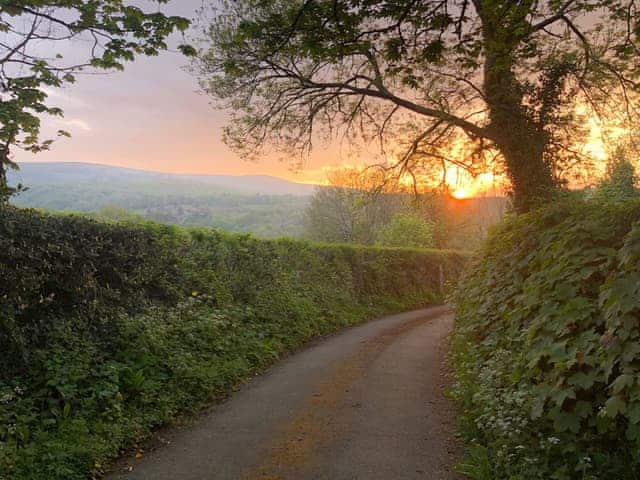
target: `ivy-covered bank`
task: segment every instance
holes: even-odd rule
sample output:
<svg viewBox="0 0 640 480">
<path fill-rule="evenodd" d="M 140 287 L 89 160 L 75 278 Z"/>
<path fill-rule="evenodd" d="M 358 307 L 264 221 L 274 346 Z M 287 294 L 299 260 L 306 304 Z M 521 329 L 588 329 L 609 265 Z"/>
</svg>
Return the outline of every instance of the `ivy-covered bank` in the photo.
<svg viewBox="0 0 640 480">
<path fill-rule="evenodd" d="M 454 393 L 463 409 L 463 429 L 470 445 L 468 457 L 461 468 L 474 479 L 640 479 L 640 200 L 616 201 L 574 198 L 505 222 L 490 238 L 458 292 L 458 310 L 453 352 L 458 377 Z"/>
<path fill-rule="evenodd" d="M 444 281 L 456 279 L 465 257 L 454 252 L 371 248 L 303 243 L 287 240 L 268 241 L 204 230 L 187 230 L 151 224 L 142 226 L 107 225 L 79 217 L 43 215 L 34 211 L 3 208 L 0 214 L 0 479 L 59 480 L 85 479 L 100 472 L 111 457 L 149 435 L 153 428 L 229 394 L 238 383 L 313 337 L 386 313 L 424 306 L 442 300 Z"/>
</svg>

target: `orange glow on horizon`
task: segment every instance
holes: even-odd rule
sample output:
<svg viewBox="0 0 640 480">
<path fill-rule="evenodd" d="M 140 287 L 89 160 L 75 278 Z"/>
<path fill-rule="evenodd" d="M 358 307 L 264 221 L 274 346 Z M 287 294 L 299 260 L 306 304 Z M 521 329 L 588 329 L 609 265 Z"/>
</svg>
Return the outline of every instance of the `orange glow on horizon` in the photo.
<svg viewBox="0 0 640 480">
<path fill-rule="evenodd" d="M 505 196 L 508 190 L 508 182 L 503 175 L 487 172 L 474 175 L 457 167 L 450 167 L 447 172 L 447 177 L 453 179 L 447 182 L 451 196 L 457 199 L 464 199 L 487 196 Z"/>
<path fill-rule="evenodd" d="M 392 164 L 396 160 L 392 157 L 382 158 L 373 154 L 358 152 L 352 154 L 347 158 L 342 158 L 336 148 L 322 151 L 316 151 L 306 164 L 298 166 L 291 166 L 274 156 L 267 156 L 256 163 L 227 159 L 216 161 L 210 158 L 208 154 L 196 155 L 197 151 L 188 152 L 193 161 L 176 162 L 175 158 L 151 161 L 147 159 L 134 161 L 125 157 L 117 158 L 92 158 L 88 160 L 80 159 L 85 163 L 96 163 L 166 173 L 196 175 L 271 175 L 290 181 L 308 185 L 329 186 L 332 174 L 339 175 L 340 171 L 355 171 L 364 172 L 375 161 L 387 161 Z M 434 190 L 445 191 L 454 198 L 462 200 L 477 197 L 505 196 L 509 189 L 509 181 L 500 173 L 487 172 L 474 175 L 460 167 L 451 164 L 446 171 L 446 186 L 441 188 L 442 171 L 438 166 L 434 166 L 432 171 L 424 170 L 422 174 L 416 173 L 418 191 L 425 192 Z M 587 180 L 583 182 L 573 179 L 569 183 L 570 188 L 580 188 L 598 180 L 606 170 L 606 165 L 613 145 L 623 140 L 628 131 L 613 124 L 591 117 L 586 120 L 588 132 L 587 143 L 574 148 L 594 160 L 595 167 L 588 171 Z M 462 161 L 466 161 L 467 153 L 463 145 L 453 145 L 447 149 L 448 157 Z M 399 179 L 399 190 L 412 192 L 414 179 L 408 174 Z M 155 152 L 145 152 L 145 157 L 155 156 Z M 42 161 L 42 157 L 36 157 L 35 161 Z"/>
<path fill-rule="evenodd" d="M 451 196 L 457 199 L 466 199 L 471 198 L 474 196 L 472 193 L 471 189 L 465 187 L 461 187 L 451 191 Z"/>
</svg>

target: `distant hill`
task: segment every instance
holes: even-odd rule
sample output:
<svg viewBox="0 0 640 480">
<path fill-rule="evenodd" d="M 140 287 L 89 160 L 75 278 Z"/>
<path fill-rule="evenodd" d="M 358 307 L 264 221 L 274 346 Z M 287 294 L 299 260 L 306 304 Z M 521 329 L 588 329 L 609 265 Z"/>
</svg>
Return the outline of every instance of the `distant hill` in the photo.
<svg viewBox="0 0 640 480">
<path fill-rule="evenodd" d="M 118 207 L 152 220 L 186 226 L 203 226 L 219 228 L 235 232 L 246 232 L 265 237 L 289 236 L 296 237 L 302 233 L 303 215 L 315 186 L 300 184 L 270 176 L 186 175 L 151 172 L 101 165 L 74 163 L 24 163 L 18 172 L 10 172 L 9 179 L 10 185 L 21 183 L 30 188 L 12 200 L 16 205 L 60 211 L 99 212 L 105 209 L 113 213 L 113 207 Z"/>
<path fill-rule="evenodd" d="M 267 175 L 247 175 L 243 176 L 174 174 L 139 170 L 98 164 L 76 163 L 34 163 L 21 163 L 19 172 L 11 171 L 9 175 L 10 183 L 22 183 L 35 189 L 43 185 L 78 183 L 102 184 L 107 183 L 146 185 L 147 188 L 169 188 L 170 192 L 182 192 L 186 190 L 199 193 L 217 193 L 224 191 L 247 194 L 276 195 L 311 195 L 315 189 L 313 185 L 297 183 Z"/>
<path fill-rule="evenodd" d="M 316 186 L 296 183 L 270 176 L 186 175 L 152 172 L 102 165 L 75 163 L 24 163 L 20 170 L 9 174 L 10 184 L 22 183 L 30 189 L 11 199 L 15 205 L 51 210 L 85 212 L 107 219 L 122 219 L 131 214 L 158 222 L 188 226 L 214 227 L 233 232 L 250 233 L 260 237 L 299 237 L 303 235 L 305 213 Z M 504 197 L 475 198 L 462 200 L 446 197 L 437 197 L 439 206 L 433 213 L 439 220 L 442 233 L 439 245 L 454 248 L 473 248 L 484 238 L 487 229 L 502 218 L 509 203 Z"/>
</svg>

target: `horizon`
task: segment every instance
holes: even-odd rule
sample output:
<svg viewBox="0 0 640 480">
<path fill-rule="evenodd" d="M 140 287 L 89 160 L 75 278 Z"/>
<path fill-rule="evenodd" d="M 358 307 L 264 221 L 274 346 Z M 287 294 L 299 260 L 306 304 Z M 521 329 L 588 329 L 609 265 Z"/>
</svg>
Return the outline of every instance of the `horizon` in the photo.
<svg viewBox="0 0 640 480">
<path fill-rule="evenodd" d="M 144 173 L 186 177 L 213 177 L 248 178 L 258 178 L 263 177 L 288 182 L 294 184 L 306 186 L 327 186 L 327 183 L 318 183 L 298 181 L 272 174 L 254 173 L 235 174 L 217 173 L 204 173 L 174 172 L 127 166 L 85 161 L 44 161 L 33 160 L 29 161 L 18 162 L 19 169 L 9 173 L 15 175 L 19 175 L 23 164 L 35 166 L 40 165 L 88 166 L 93 167 L 100 167 L 127 170 Z M 492 195 L 488 189 L 478 190 L 472 192 L 463 187 L 461 191 L 452 190 L 447 195 L 456 201 L 486 198 L 505 198 L 508 196 L 504 193 L 500 194 L 496 188 Z M 455 193 L 464 193 L 459 195 Z"/>
<path fill-rule="evenodd" d="M 339 141 L 325 142 L 318 140 L 308 158 L 284 158 L 276 152 L 266 151 L 259 161 L 243 160 L 222 142 L 222 130 L 229 117 L 226 113 L 213 107 L 209 98 L 200 91 L 197 78 L 186 71 L 188 59 L 174 51 L 168 51 L 154 57 L 139 57 L 122 71 L 80 74 L 76 83 L 67 88 L 47 88 L 49 105 L 62 108 L 65 117 L 42 117 L 43 138 L 55 138 L 55 132 L 61 129 L 69 131 L 71 138 L 57 138 L 50 149 L 36 154 L 16 149 L 15 160 L 19 163 L 84 163 L 184 175 L 265 175 L 303 184 L 326 185 L 328 172 L 347 166 L 360 168 L 389 161 L 372 145 L 343 146 Z M 195 18 L 202 0 L 184 0 L 164 5 L 162 10 L 173 15 L 180 15 L 196 20 L 187 38 L 197 37 L 197 23 L 207 20 Z M 476 185 L 463 175 L 456 174 L 449 185 L 454 196 L 467 197 L 485 194 L 484 190 L 493 190 L 491 185 Z M 85 47 L 81 40 L 68 41 L 67 48 L 71 54 Z M 174 34 L 169 43 L 173 48 L 180 42 L 180 36 Z"/>
<path fill-rule="evenodd" d="M 127 168 L 185 174 L 238 175 L 261 174 L 275 176 L 299 183 L 321 183 L 324 179 L 323 167 L 352 163 L 366 164 L 365 155 L 354 157 L 335 144 L 318 146 L 308 159 L 281 159 L 281 155 L 274 152 L 266 152 L 259 162 L 241 159 L 222 142 L 222 129 L 228 118 L 227 114 L 210 105 L 210 98 L 200 92 L 197 78 L 186 71 L 190 60 L 175 51 L 165 51 L 154 57 L 139 56 L 134 62 L 127 63 L 124 70 L 104 73 L 89 73 L 78 75 L 77 82 L 67 88 L 47 88 L 49 104 L 63 109 L 64 117 L 42 117 L 42 137 L 56 139 L 50 150 L 36 154 L 18 149 L 15 153 L 16 162 L 62 162 L 96 163 Z M 187 35 L 188 41 L 198 36 L 198 23 L 205 20 L 197 15 L 202 0 L 183 0 L 163 5 L 161 10 L 167 14 L 184 16 L 194 21 Z M 82 39 L 66 42 L 66 48 L 71 55 L 87 48 Z M 181 35 L 173 34 L 168 43 L 174 49 L 181 41 Z M 71 138 L 57 138 L 55 133 L 60 129 L 69 131 Z"/>
<path fill-rule="evenodd" d="M 273 178 L 303 185 L 323 185 L 320 183 L 315 183 L 292 180 L 278 175 L 259 173 L 243 173 L 239 174 L 217 173 L 198 173 L 175 171 L 177 172 L 140 167 L 121 165 L 87 161 L 71 161 L 57 160 L 45 161 L 32 160 L 28 161 L 18 162 L 20 168 L 24 165 L 69 165 L 88 166 L 112 168 L 148 173 L 154 173 L 166 175 L 206 177 L 264 177 Z"/>
</svg>

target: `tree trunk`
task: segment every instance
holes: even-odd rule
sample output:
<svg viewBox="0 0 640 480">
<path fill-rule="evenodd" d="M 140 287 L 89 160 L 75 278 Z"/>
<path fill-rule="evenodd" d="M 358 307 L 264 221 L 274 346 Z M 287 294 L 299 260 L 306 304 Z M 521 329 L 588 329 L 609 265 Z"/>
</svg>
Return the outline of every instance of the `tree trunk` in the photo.
<svg viewBox="0 0 640 480">
<path fill-rule="evenodd" d="M 492 114 L 492 121 L 491 125 L 496 142 L 505 160 L 508 176 L 511 182 L 514 207 L 518 212 L 523 213 L 543 204 L 548 200 L 556 186 L 551 167 L 546 160 L 544 154 L 547 142 L 547 135 L 525 118 L 509 115 L 505 119 L 501 113 L 502 108 L 498 107 L 498 114 Z"/>
<path fill-rule="evenodd" d="M 521 10 L 508 2 L 482 2 L 477 4 L 482 21 L 485 50 L 484 79 L 484 91 L 489 110 L 489 127 L 492 137 L 505 160 L 508 175 L 511 181 L 515 209 L 522 213 L 530 210 L 547 200 L 556 186 L 551 167 L 544 156 L 548 140 L 546 133 L 541 129 L 525 106 L 523 89 L 515 74 L 514 53 L 520 41 L 521 32 L 526 31 L 528 7 L 523 6 Z"/>
<path fill-rule="evenodd" d="M 8 185 L 7 173 L 9 156 L 9 151 L 7 147 L 0 146 L 0 206 L 1 206 L 7 203 L 12 192 Z"/>
</svg>

